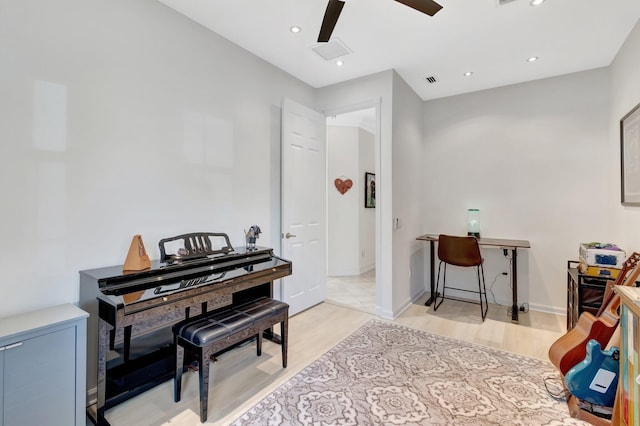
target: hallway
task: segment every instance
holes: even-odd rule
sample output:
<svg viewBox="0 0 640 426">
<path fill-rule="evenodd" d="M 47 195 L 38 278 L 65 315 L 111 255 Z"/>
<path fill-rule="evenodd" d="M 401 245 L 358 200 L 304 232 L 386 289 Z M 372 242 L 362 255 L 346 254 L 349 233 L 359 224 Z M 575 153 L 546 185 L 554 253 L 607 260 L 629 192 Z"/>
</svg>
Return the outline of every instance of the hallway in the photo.
<svg viewBox="0 0 640 426">
<path fill-rule="evenodd" d="M 328 296 L 326 302 L 336 305 L 354 309 L 368 313 L 375 314 L 376 290 L 375 273 L 375 269 L 358 276 L 331 276 L 327 277 Z"/>
</svg>

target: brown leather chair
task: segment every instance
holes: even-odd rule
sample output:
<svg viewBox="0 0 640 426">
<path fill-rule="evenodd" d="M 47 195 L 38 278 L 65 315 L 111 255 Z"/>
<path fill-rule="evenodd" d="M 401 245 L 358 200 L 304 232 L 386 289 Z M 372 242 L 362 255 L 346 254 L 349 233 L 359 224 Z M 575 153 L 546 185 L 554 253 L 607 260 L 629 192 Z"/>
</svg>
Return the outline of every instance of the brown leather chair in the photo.
<svg viewBox="0 0 640 426">
<path fill-rule="evenodd" d="M 480 305 L 482 320 L 484 321 L 488 308 L 483 266 L 483 260 L 481 256 L 477 238 L 472 236 L 464 237 L 444 235 L 439 235 L 438 244 L 438 257 L 440 261 L 438 269 L 438 275 L 436 287 L 436 294 L 434 306 L 434 311 L 436 311 L 445 298 L 450 298 L 445 296 L 445 289 L 449 288 L 455 290 L 475 293 L 479 294 L 480 303 L 464 299 L 454 299 L 461 301 L 472 303 Z M 459 267 L 475 267 L 478 280 L 478 291 L 446 286 L 446 275 L 447 265 L 451 265 Z M 442 279 L 442 293 L 439 292 L 440 284 L 441 269 L 443 270 Z"/>
</svg>

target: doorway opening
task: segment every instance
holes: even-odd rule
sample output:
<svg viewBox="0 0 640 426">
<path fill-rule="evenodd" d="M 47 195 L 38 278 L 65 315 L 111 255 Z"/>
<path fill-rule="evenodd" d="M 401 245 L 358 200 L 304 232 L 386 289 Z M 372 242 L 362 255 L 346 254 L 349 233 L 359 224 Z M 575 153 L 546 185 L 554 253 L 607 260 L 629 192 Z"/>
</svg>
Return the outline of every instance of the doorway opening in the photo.
<svg viewBox="0 0 640 426">
<path fill-rule="evenodd" d="M 370 107 L 349 112 L 328 116 L 326 120 L 327 126 L 327 174 L 328 178 L 327 199 L 327 302 L 374 314 L 376 314 L 376 228 L 375 200 L 376 146 L 378 127 L 376 108 Z"/>
</svg>

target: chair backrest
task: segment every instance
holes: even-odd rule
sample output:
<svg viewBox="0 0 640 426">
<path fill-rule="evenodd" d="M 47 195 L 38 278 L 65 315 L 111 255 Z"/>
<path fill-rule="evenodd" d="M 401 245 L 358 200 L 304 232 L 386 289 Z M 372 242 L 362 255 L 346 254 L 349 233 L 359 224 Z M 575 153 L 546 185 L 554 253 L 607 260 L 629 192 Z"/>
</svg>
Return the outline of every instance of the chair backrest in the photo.
<svg viewBox="0 0 640 426">
<path fill-rule="evenodd" d="M 482 259 L 476 237 L 470 236 L 459 236 L 439 235 L 438 244 L 438 258 L 442 261 L 451 265 L 467 267 L 482 265 Z"/>
</svg>

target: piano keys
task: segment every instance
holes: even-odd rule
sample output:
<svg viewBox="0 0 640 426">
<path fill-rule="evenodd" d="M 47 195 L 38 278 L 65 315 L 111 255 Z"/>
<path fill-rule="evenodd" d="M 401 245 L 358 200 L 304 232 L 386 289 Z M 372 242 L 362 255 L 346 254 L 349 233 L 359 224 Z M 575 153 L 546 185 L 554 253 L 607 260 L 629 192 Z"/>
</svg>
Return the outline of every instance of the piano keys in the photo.
<svg viewBox="0 0 640 426">
<path fill-rule="evenodd" d="M 87 411 L 98 425 L 109 425 L 104 416 L 106 410 L 173 377 L 174 350 L 171 326 L 182 319 L 243 303 L 262 296 L 273 297 L 273 281 L 292 274 L 292 263 L 275 255 L 270 248 L 234 249 L 229 245 L 218 251 L 206 246 L 197 256 L 166 255 L 163 244 L 172 239 L 165 239 L 160 242 L 162 261 L 152 261 L 150 269 L 133 273 L 122 274 L 122 266 L 117 266 L 80 271 L 80 306 L 91 314 L 88 325 L 87 376 L 88 401 L 97 400 Z M 222 235 L 201 233 L 184 235 Z"/>
</svg>

